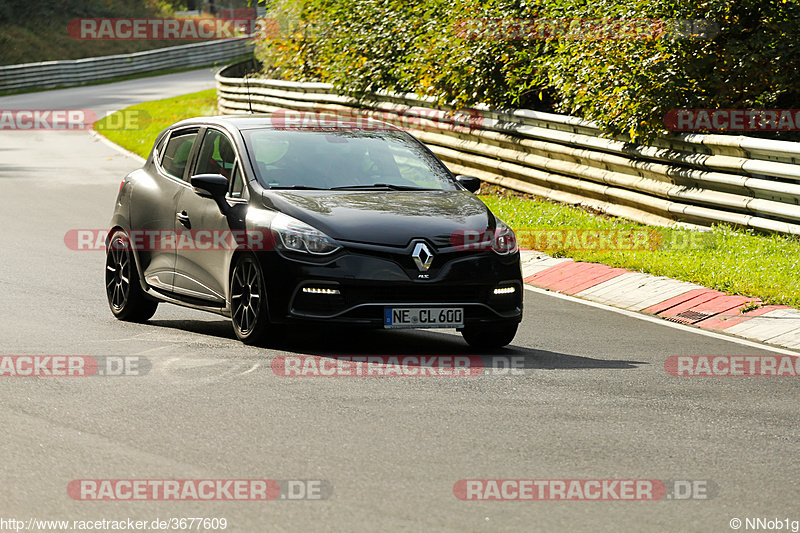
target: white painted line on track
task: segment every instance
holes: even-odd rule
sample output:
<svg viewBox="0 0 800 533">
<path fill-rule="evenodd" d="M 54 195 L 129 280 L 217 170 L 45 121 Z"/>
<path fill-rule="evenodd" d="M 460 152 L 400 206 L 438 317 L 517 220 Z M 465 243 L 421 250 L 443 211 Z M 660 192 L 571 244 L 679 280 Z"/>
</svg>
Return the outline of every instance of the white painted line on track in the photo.
<svg viewBox="0 0 800 533">
<path fill-rule="evenodd" d="M 760 343 L 718 332 L 669 321 L 658 317 L 619 308 L 543 289 L 525 284 L 525 289 L 532 292 L 557 298 L 617 313 L 630 317 L 673 328 L 739 344 L 741 345 L 787 355 L 798 356 L 800 352 Z"/>
</svg>

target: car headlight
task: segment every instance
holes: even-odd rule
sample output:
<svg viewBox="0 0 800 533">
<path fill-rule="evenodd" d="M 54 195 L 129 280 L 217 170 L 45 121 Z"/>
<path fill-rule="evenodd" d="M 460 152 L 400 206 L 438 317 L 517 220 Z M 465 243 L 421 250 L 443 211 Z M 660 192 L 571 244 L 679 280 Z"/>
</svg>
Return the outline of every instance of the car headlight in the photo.
<svg viewBox="0 0 800 533">
<path fill-rule="evenodd" d="M 317 255 L 324 255 L 332 253 L 341 248 L 334 240 L 320 231 L 305 223 L 281 213 L 275 216 L 271 224 L 271 229 L 280 236 L 279 244 L 286 250 Z"/>
<path fill-rule="evenodd" d="M 507 255 L 512 254 L 518 251 L 518 245 L 515 233 L 509 226 L 500 219 L 496 219 L 497 223 L 491 245 L 493 251 L 501 255 Z"/>
</svg>

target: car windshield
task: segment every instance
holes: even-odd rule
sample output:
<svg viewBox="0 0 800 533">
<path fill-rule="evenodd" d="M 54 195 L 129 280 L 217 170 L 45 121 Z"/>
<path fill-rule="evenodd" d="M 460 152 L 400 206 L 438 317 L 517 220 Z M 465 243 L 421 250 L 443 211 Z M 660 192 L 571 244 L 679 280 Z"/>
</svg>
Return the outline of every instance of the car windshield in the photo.
<svg viewBox="0 0 800 533">
<path fill-rule="evenodd" d="M 305 130 L 287 130 L 255 129 L 243 131 L 254 168 L 262 185 L 276 189 L 335 189 L 348 190 L 371 189 L 406 190 L 459 190 L 442 164 L 437 160 L 409 135 L 401 131 Z"/>
</svg>

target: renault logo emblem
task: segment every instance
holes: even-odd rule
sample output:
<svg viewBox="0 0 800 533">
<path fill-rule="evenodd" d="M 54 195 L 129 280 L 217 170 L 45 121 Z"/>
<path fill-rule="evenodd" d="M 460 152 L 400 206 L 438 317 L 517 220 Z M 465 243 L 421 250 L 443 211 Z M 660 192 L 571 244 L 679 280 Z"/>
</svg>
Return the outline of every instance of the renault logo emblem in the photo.
<svg viewBox="0 0 800 533">
<path fill-rule="evenodd" d="M 425 243 L 420 242 L 416 244 L 412 254 L 412 257 L 418 269 L 423 272 L 428 270 L 432 263 L 434 257 Z"/>
</svg>

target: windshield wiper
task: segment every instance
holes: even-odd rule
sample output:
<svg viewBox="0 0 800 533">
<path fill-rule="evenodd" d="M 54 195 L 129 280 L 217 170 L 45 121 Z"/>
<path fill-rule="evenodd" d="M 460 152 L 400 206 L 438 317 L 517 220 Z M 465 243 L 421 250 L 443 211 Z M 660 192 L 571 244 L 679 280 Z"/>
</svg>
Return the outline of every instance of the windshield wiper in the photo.
<svg viewBox="0 0 800 533">
<path fill-rule="evenodd" d="M 396 185 L 392 184 L 380 183 L 368 185 L 358 185 L 344 186 L 332 187 L 331 190 L 361 189 L 386 188 L 392 190 L 427 190 L 419 187 L 412 186 Z"/>
<path fill-rule="evenodd" d="M 291 186 L 272 186 L 268 189 L 277 190 L 295 189 L 298 190 L 326 190 L 318 187 L 307 186 L 303 185 L 295 185 Z"/>
</svg>

